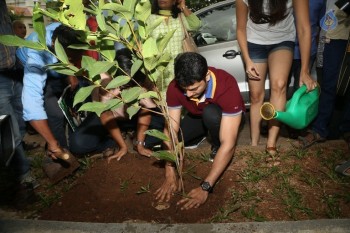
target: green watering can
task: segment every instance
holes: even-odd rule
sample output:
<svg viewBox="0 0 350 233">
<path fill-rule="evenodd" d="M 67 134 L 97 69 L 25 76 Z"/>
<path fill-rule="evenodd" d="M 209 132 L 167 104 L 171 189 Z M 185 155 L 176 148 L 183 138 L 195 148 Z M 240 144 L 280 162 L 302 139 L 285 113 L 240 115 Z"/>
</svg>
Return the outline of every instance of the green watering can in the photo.
<svg viewBox="0 0 350 233">
<path fill-rule="evenodd" d="M 285 112 L 281 111 L 276 111 L 274 107 L 271 103 L 264 103 L 260 109 L 260 113 L 263 119 L 268 120 L 275 119 L 280 121 L 295 129 L 302 129 L 309 125 L 312 120 L 316 117 L 318 112 L 319 94 L 319 87 L 317 87 L 313 90 L 307 93 L 307 89 L 306 85 L 303 85 L 295 92 L 290 100 L 286 104 L 286 108 Z"/>
</svg>

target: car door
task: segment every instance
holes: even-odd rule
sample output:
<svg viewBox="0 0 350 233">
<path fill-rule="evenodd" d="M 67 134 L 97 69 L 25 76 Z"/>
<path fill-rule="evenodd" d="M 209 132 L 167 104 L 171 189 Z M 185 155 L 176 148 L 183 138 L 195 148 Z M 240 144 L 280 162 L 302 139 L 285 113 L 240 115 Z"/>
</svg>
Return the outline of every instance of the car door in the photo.
<svg viewBox="0 0 350 233">
<path fill-rule="evenodd" d="M 247 105 L 249 102 L 249 91 L 243 62 L 240 53 L 240 49 L 236 37 L 236 9 L 234 0 L 230 0 L 217 3 L 202 9 L 194 13 L 202 20 L 202 26 L 198 33 L 196 33 L 193 37 L 198 47 L 200 54 L 206 58 L 209 66 L 211 66 L 222 69 L 226 71 L 236 78 L 242 95 L 245 102 Z"/>
</svg>

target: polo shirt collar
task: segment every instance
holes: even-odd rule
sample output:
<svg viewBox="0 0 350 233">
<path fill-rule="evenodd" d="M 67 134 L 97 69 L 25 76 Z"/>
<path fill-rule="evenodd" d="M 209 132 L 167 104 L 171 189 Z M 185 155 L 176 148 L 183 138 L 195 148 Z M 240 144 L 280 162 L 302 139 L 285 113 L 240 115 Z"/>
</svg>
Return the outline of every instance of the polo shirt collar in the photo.
<svg viewBox="0 0 350 233">
<path fill-rule="evenodd" d="M 207 99 L 213 99 L 215 94 L 216 88 L 216 83 L 217 85 L 216 78 L 215 74 L 211 71 L 210 70 L 207 72 L 210 72 L 210 78 L 208 82 L 207 87 L 204 94 L 205 98 L 204 100 Z M 191 98 L 191 100 L 197 102 L 202 102 L 197 98 Z"/>
</svg>

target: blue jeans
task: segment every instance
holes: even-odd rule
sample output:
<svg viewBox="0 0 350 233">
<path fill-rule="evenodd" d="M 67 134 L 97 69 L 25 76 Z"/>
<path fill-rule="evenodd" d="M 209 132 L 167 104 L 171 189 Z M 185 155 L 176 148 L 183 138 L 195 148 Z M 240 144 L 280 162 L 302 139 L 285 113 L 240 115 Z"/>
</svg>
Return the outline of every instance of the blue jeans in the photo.
<svg viewBox="0 0 350 233">
<path fill-rule="evenodd" d="M 17 77 L 17 73 L 14 71 L 8 71 L 6 72 L 0 72 L 0 115 L 10 115 L 13 127 L 15 143 L 15 151 L 14 155 L 10 164 L 11 168 L 15 171 L 17 177 L 23 175 L 29 171 L 30 167 L 29 163 L 26 157 L 22 144 L 22 140 L 25 133 L 25 124 L 23 118 L 23 108 L 21 100 L 22 86 L 21 77 Z"/>
<path fill-rule="evenodd" d="M 332 115 L 334 108 L 336 96 L 336 87 L 339 75 L 341 63 L 344 55 L 347 44 L 347 40 L 330 40 L 330 43 L 326 43 L 325 46 L 323 56 L 323 76 L 321 86 L 321 92 L 319 100 L 319 105 L 318 114 L 315 120 L 312 125 L 312 129 L 322 137 L 326 139 L 329 134 L 329 126 Z M 346 111 L 343 119 L 350 119 L 350 111 Z"/>
<path fill-rule="evenodd" d="M 108 131 L 102 124 L 99 117 L 94 113 L 90 113 L 87 117 L 76 130 L 69 135 L 69 144 L 70 150 L 73 154 L 82 155 L 90 153 L 96 153 L 101 152 L 105 149 L 115 147 L 116 145 L 115 141 L 110 137 Z"/>
<path fill-rule="evenodd" d="M 48 77 L 44 91 L 44 104 L 45 110 L 47 114 L 49 126 L 54 136 L 61 146 L 68 149 L 67 138 L 65 133 L 66 119 L 64 115 L 57 102 L 62 94 L 64 89 L 67 85 L 65 79 L 61 78 L 54 78 Z"/>
</svg>

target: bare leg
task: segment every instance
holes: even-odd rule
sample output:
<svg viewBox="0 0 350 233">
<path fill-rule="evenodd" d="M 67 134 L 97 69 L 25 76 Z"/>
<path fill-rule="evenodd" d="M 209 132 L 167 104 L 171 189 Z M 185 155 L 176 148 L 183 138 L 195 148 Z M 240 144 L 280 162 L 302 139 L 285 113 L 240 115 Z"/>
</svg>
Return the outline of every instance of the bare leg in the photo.
<svg viewBox="0 0 350 233">
<path fill-rule="evenodd" d="M 274 52 L 270 54 L 268 59 L 269 69 L 269 74 L 271 90 L 270 102 L 274 106 L 276 110 L 283 111 L 285 110 L 286 98 L 286 88 L 289 74 L 292 63 L 293 55 L 291 50 L 281 49 Z M 276 147 L 276 144 L 280 128 L 280 123 L 276 120 L 271 120 L 269 126 L 269 132 L 267 142 L 267 147 Z"/>
<path fill-rule="evenodd" d="M 259 80 L 249 80 L 250 99 L 251 103 L 250 110 L 250 123 L 251 141 L 251 145 L 253 146 L 257 146 L 259 142 L 260 138 L 260 122 L 261 124 L 260 108 L 263 103 L 264 99 L 265 91 L 265 80 L 267 69 L 267 63 L 256 63 L 256 65 L 259 71 L 261 79 Z"/>
</svg>

